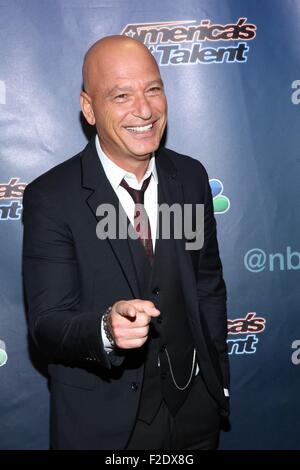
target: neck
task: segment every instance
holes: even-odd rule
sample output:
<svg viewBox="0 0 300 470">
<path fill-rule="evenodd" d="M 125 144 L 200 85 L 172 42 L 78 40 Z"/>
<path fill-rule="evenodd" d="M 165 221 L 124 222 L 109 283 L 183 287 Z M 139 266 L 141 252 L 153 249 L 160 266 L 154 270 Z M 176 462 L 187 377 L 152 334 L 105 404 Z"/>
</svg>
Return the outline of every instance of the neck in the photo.
<svg viewBox="0 0 300 470">
<path fill-rule="evenodd" d="M 145 174 L 147 170 L 149 163 L 151 155 L 148 156 L 147 159 L 143 159 L 142 161 L 128 161 L 124 159 L 118 160 L 120 159 L 115 159 L 111 157 L 108 154 L 108 158 L 109 158 L 117 165 L 128 172 L 133 173 L 136 177 L 139 183 L 141 181 Z"/>
<path fill-rule="evenodd" d="M 127 169 L 126 171 L 129 171 L 135 174 L 136 177 L 138 182 L 140 182 L 144 176 L 147 170 L 149 164 L 150 156 L 149 156 L 146 162 L 140 162 L 144 164 L 142 165 L 140 165 L 139 168 L 132 168 L 131 170 Z"/>
<path fill-rule="evenodd" d="M 123 154 L 123 155 L 117 152 L 118 151 L 114 152 L 111 148 L 107 148 L 105 142 L 101 141 L 98 136 L 98 141 L 101 149 L 110 160 L 121 168 L 126 171 L 134 174 L 139 182 L 140 182 L 145 174 L 149 164 L 149 162 L 152 156 L 152 153 L 135 157 L 131 155 Z"/>
<path fill-rule="evenodd" d="M 111 160 L 117 165 L 128 172 L 133 173 L 136 177 L 139 183 L 141 181 L 145 174 L 147 170 L 149 163 L 150 159 L 152 155 L 150 154 L 146 156 L 141 157 L 141 160 L 135 160 L 131 158 L 127 158 L 123 157 L 121 158 L 117 158 L 106 153 L 107 157 Z"/>
</svg>

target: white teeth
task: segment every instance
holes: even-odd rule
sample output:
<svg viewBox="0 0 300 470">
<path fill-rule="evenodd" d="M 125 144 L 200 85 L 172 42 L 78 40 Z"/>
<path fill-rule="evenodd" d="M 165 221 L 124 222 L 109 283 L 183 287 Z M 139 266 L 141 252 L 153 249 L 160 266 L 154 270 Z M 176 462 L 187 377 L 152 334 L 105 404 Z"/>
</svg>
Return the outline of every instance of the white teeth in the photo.
<svg viewBox="0 0 300 470">
<path fill-rule="evenodd" d="M 132 127 L 126 127 L 126 129 L 134 132 L 145 132 L 149 130 L 153 127 L 153 124 L 150 124 L 146 126 Z"/>
</svg>

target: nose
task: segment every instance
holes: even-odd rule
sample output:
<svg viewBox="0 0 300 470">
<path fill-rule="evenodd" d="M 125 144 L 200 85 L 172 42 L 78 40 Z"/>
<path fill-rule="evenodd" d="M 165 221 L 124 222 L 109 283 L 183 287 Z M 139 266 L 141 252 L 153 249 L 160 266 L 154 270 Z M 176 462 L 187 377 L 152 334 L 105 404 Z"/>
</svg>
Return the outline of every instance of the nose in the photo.
<svg viewBox="0 0 300 470">
<path fill-rule="evenodd" d="M 152 112 L 150 104 L 146 97 L 143 95 L 138 95 L 140 96 L 136 96 L 134 104 L 133 115 L 140 118 L 144 120 L 149 120 L 152 116 Z"/>
</svg>

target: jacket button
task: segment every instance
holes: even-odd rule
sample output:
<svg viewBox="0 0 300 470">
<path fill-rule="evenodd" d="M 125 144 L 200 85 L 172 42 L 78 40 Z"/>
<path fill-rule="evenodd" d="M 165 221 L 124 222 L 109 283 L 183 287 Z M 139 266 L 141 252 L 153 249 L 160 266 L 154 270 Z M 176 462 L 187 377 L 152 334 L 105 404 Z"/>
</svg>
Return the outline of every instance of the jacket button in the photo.
<svg viewBox="0 0 300 470">
<path fill-rule="evenodd" d="M 163 322 L 163 318 L 160 316 L 158 317 L 157 318 L 157 323 L 160 324 Z"/>
<path fill-rule="evenodd" d="M 136 382 L 132 382 L 131 385 L 131 390 L 136 392 L 138 389 L 138 384 Z"/>
<path fill-rule="evenodd" d="M 160 288 L 158 287 L 156 287 L 152 289 L 152 293 L 157 296 L 158 296 L 160 292 Z"/>
</svg>

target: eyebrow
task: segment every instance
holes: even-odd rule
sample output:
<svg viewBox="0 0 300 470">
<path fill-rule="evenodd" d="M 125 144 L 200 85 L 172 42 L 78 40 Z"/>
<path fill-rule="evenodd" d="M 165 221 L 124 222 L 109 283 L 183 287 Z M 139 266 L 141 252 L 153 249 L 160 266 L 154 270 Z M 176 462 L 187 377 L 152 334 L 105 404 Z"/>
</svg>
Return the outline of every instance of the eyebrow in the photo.
<svg viewBox="0 0 300 470">
<path fill-rule="evenodd" d="M 116 93 L 124 93 L 129 92 L 133 90 L 133 87 L 129 86 L 123 86 L 117 85 L 107 90 L 106 95 L 107 96 L 111 96 Z M 162 79 L 158 78 L 159 79 L 153 80 L 151 81 L 146 84 L 145 88 L 150 87 L 154 85 L 160 85 L 161 87 L 165 87 L 164 86 Z"/>
</svg>

